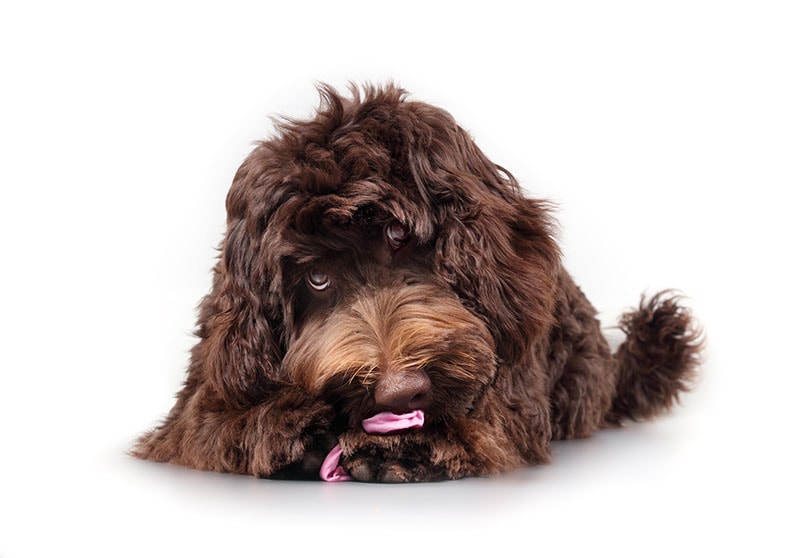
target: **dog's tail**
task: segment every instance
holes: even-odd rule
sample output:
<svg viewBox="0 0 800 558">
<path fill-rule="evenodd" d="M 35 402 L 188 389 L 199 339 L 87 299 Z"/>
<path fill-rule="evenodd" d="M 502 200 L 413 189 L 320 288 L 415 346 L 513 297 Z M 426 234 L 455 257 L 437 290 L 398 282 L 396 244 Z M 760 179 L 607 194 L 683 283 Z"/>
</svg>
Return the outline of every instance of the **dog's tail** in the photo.
<svg viewBox="0 0 800 558">
<path fill-rule="evenodd" d="M 691 389 L 696 378 L 696 372 L 700 363 L 703 344 L 703 333 L 687 308 L 681 305 L 681 298 L 670 291 L 664 291 L 648 299 L 643 296 L 638 307 L 622 315 L 619 326 L 627 336 L 614 355 L 619 371 L 616 397 L 607 418 L 609 423 L 618 424 L 626 418 L 637 420 L 650 418 L 659 413 L 667 410 L 678 400 L 681 393 Z"/>
</svg>

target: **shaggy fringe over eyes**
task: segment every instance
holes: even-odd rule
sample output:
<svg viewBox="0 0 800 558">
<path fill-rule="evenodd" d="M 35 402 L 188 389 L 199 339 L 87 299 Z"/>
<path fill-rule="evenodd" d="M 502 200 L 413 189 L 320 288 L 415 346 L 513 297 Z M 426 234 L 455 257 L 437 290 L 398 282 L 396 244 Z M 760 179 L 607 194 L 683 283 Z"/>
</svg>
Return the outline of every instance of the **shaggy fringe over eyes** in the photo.
<svg viewBox="0 0 800 558">
<path fill-rule="evenodd" d="M 260 262 L 267 266 L 274 300 L 280 300 L 280 259 L 305 254 L 312 258 L 321 228 L 333 228 L 347 223 L 368 206 L 391 215 L 410 227 L 418 243 L 435 243 L 435 271 L 490 328 L 503 359 L 517 360 L 552 324 L 553 302 L 560 266 L 560 253 L 554 237 L 548 202 L 525 198 L 512 174 L 489 160 L 448 112 L 424 103 L 408 100 L 406 91 L 391 84 L 381 87 L 351 88 L 352 98 L 345 98 L 328 85 L 320 85 L 321 104 L 313 120 L 285 119 L 277 124 L 277 136 L 260 144 L 240 169 L 228 198 L 229 223 L 244 218 L 248 233 L 261 238 Z"/>
</svg>

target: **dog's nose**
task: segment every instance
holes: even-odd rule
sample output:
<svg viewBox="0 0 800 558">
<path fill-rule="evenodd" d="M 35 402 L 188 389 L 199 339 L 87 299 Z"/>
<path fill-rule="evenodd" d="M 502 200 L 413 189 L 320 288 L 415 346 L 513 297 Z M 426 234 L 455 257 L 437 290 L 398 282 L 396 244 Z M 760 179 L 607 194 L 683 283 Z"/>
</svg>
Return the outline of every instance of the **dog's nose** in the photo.
<svg viewBox="0 0 800 558">
<path fill-rule="evenodd" d="M 377 383 L 374 393 L 375 402 L 377 406 L 398 413 L 402 413 L 414 410 L 427 410 L 431 385 L 430 379 L 426 372 L 421 370 L 396 372 L 383 374 Z"/>
</svg>

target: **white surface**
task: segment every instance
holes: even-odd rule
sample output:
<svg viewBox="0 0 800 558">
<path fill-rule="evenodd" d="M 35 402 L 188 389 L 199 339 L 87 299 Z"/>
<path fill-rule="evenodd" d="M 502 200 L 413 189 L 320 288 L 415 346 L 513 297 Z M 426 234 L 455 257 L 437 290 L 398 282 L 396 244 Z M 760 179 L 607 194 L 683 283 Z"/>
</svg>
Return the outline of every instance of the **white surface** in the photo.
<svg viewBox="0 0 800 558">
<path fill-rule="evenodd" d="M 800 18 L 793 2 L 579 2 L 517 8 L 516 3 L 342 2 L 225 4 L 221 7 L 144 2 L 122 9 L 102 2 L 28 3 L 3 7 L 0 16 L 0 230 L 3 239 L 0 386 L 0 555 L 4 558 L 60 556 L 242 556 L 324 551 L 350 555 L 416 555 L 449 548 L 502 555 L 722 555 L 797 556 L 797 444 L 798 342 L 797 191 L 800 184 Z M 224 224 L 223 201 L 233 174 L 253 142 L 269 133 L 269 114 L 307 115 L 317 102 L 312 83 L 396 79 L 419 99 L 445 106 L 472 133 L 489 156 L 512 171 L 531 192 L 560 202 L 561 239 L 569 267 L 608 324 L 643 291 L 676 286 L 684 291 L 707 328 L 709 346 L 702 384 L 669 418 L 555 446 L 554 463 L 498 478 L 412 486 L 269 482 L 137 462 L 124 454 L 131 441 L 166 413 L 183 378 L 196 304 L 209 287 L 209 273 Z"/>
</svg>

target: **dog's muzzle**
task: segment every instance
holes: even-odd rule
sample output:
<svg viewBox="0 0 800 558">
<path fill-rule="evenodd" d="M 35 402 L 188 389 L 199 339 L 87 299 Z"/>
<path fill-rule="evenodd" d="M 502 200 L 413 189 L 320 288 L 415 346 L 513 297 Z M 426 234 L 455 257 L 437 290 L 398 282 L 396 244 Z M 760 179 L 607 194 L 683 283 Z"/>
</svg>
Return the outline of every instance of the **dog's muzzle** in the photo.
<svg viewBox="0 0 800 558">
<path fill-rule="evenodd" d="M 495 369 L 494 342 L 483 321 L 465 308 L 452 292 L 438 287 L 421 284 L 404 284 L 393 288 L 364 289 L 356 298 L 333 309 L 328 315 L 310 320 L 297 338 L 292 341 L 284 361 L 284 374 L 313 393 L 330 396 L 350 406 L 349 412 L 365 416 L 384 411 L 402 413 L 418 409 L 435 414 L 449 412 L 451 406 L 466 406 L 480 389 L 492 379 Z"/>
</svg>

